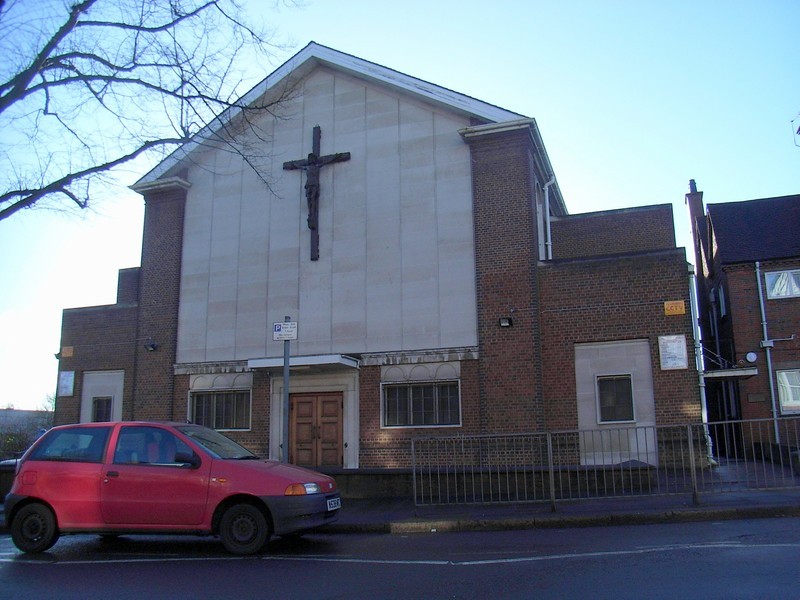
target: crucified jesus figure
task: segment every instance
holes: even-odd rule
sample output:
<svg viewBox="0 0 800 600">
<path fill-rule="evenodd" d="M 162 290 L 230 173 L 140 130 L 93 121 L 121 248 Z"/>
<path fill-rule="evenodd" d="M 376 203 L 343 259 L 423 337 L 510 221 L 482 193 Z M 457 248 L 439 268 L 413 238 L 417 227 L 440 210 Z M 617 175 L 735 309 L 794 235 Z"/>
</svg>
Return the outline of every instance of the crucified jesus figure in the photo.
<svg viewBox="0 0 800 600">
<path fill-rule="evenodd" d="M 319 260 L 319 209 L 320 187 L 320 169 L 329 164 L 350 160 L 350 152 L 320 156 L 320 147 L 321 131 L 319 126 L 313 127 L 312 150 L 307 159 L 284 162 L 283 166 L 284 170 L 303 170 L 306 174 L 306 180 L 305 189 L 308 208 L 307 224 L 312 233 L 311 246 L 311 261 Z"/>
</svg>

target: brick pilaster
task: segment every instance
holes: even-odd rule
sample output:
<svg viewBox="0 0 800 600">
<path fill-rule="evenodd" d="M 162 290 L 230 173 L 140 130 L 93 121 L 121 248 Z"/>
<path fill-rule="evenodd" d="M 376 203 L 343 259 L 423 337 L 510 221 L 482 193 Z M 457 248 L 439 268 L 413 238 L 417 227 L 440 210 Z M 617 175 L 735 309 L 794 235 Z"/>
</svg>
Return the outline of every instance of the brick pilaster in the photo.
<svg viewBox="0 0 800 600">
<path fill-rule="evenodd" d="M 140 278 L 139 313 L 137 327 L 136 364 L 132 406 L 127 414 L 133 419 L 176 419 L 174 365 L 176 361 L 178 313 L 185 203 L 189 184 L 184 179 L 176 177 L 135 188 L 144 197 L 146 204 L 144 224 Z M 148 350 L 145 345 L 151 341 L 158 346 L 153 350 Z"/>
<path fill-rule="evenodd" d="M 461 133 L 471 148 L 479 344 L 480 420 L 481 430 L 486 432 L 537 431 L 544 427 L 541 380 L 541 352 L 539 338 L 539 315 L 536 266 L 538 246 L 534 194 L 535 186 L 535 151 L 530 124 L 522 120 L 515 125 L 503 124 L 472 127 Z M 504 328 L 499 326 L 499 317 L 511 317 L 514 326 Z"/>
</svg>

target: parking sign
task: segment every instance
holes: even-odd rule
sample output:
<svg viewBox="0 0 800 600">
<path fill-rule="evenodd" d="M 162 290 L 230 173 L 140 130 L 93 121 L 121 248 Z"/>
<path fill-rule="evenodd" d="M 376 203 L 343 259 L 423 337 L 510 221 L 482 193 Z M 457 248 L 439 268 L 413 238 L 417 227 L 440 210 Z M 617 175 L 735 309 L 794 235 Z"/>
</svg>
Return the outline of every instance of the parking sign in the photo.
<svg viewBox="0 0 800 600">
<path fill-rule="evenodd" d="M 273 324 L 273 340 L 278 341 L 297 340 L 297 322 L 277 322 Z"/>
</svg>

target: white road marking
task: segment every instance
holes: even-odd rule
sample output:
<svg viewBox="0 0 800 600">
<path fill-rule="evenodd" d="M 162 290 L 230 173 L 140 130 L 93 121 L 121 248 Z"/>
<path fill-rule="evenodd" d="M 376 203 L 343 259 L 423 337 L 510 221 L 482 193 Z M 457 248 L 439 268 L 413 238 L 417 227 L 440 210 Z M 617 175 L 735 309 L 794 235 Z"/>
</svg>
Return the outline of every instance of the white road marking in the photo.
<svg viewBox="0 0 800 600">
<path fill-rule="evenodd" d="M 540 562 L 557 560 L 597 558 L 710 549 L 800 549 L 800 543 L 752 544 L 746 544 L 739 542 L 711 542 L 713 543 L 673 544 L 662 546 L 643 547 L 626 550 L 585 552 L 579 553 L 541 555 L 473 560 L 436 560 L 430 559 L 410 560 L 343 557 L 276 555 L 268 555 L 244 557 L 231 556 L 203 557 L 194 557 L 154 556 L 146 558 L 129 557 L 114 559 L 76 560 L 60 561 L 56 558 L 48 560 L 44 557 L 35 559 L 17 555 L 13 558 L 0 558 L 0 563 L 8 563 L 38 565 L 85 565 L 146 563 L 231 561 L 250 560 L 285 562 L 289 561 L 387 565 L 410 565 L 473 566 Z"/>
</svg>

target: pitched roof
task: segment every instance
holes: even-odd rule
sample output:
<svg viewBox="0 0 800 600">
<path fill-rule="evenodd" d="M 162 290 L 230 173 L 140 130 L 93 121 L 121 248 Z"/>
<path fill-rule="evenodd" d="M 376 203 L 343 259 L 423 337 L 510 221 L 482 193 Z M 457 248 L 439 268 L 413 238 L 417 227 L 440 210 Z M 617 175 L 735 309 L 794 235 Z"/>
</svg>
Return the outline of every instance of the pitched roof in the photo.
<svg viewBox="0 0 800 600">
<path fill-rule="evenodd" d="M 252 103 L 269 90 L 275 88 L 289 76 L 301 77 L 320 65 L 347 73 L 353 76 L 395 89 L 400 92 L 414 95 L 424 100 L 476 118 L 487 123 L 499 123 L 527 119 L 536 144 L 541 151 L 541 157 L 547 171 L 545 178 L 555 177 L 535 120 L 465 95 L 316 43 L 311 42 L 303 48 L 243 96 L 240 103 L 244 105 Z M 225 111 L 216 119 L 195 135 L 193 139 L 176 150 L 133 185 L 133 189 L 146 187 L 162 177 L 211 137 L 215 131 L 235 117 L 242 110 L 234 107 Z M 558 201 L 563 202 L 557 182 L 554 187 Z"/>
<path fill-rule="evenodd" d="M 719 257 L 723 263 L 754 262 L 758 260 L 765 260 L 800 257 L 800 194 L 788 196 L 708 205 L 706 211 L 717 242 Z"/>
</svg>

